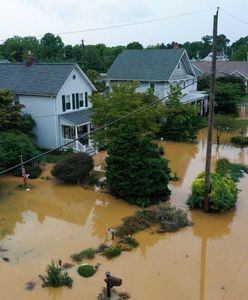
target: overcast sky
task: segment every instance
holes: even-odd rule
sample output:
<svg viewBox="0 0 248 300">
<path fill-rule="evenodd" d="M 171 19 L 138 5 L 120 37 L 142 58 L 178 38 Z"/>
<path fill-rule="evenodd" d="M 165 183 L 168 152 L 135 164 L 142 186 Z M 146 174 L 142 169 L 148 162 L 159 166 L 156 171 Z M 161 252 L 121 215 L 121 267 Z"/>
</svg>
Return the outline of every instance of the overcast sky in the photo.
<svg viewBox="0 0 248 300">
<path fill-rule="evenodd" d="M 22 36 L 41 36 L 48 32 L 56 34 L 66 32 L 145 21 L 160 18 L 171 18 L 155 22 L 105 30 L 83 32 L 64 35 L 60 34 L 65 44 L 79 44 L 83 38 L 86 44 L 104 43 L 108 46 L 125 45 L 133 41 L 138 41 L 145 46 L 164 42 L 166 44 L 172 41 L 180 42 L 200 40 L 202 36 L 212 34 L 213 15 L 219 5 L 221 9 L 219 15 L 219 27 L 218 34 L 223 33 L 233 42 L 242 37 L 248 35 L 248 0 L 155 0 L 52 0 L 0 0 L 0 41 L 15 35 Z M 184 16 L 178 16 L 189 13 L 194 13 Z"/>
</svg>

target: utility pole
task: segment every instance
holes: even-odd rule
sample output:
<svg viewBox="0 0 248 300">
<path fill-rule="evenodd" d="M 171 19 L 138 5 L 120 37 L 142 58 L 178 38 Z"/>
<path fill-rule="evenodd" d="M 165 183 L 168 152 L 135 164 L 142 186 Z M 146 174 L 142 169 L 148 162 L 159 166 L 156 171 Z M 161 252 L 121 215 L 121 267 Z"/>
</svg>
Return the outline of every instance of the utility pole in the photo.
<svg viewBox="0 0 248 300">
<path fill-rule="evenodd" d="M 213 30 L 213 34 L 212 57 L 211 77 L 210 86 L 209 108 L 208 121 L 208 126 L 207 149 L 206 153 L 205 176 L 204 199 L 204 210 L 207 214 L 209 211 L 209 203 L 210 201 L 209 196 L 211 189 L 210 179 L 211 171 L 211 167 L 212 145 L 212 140 L 213 126 L 214 108 L 215 92 L 216 70 L 216 65 L 217 43 L 217 36 L 218 18 L 218 14 L 219 8 L 218 6 L 216 14 L 214 15 Z"/>
</svg>

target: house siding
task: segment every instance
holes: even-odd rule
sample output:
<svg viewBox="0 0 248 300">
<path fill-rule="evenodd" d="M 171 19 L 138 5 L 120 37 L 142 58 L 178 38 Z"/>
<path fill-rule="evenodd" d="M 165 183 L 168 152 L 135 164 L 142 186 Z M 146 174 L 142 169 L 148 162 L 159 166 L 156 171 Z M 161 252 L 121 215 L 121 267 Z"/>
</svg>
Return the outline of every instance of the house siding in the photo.
<svg viewBox="0 0 248 300">
<path fill-rule="evenodd" d="M 37 146 L 43 148 L 48 149 L 56 147 L 58 144 L 58 138 L 56 133 L 57 127 L 58 122 L 55 110 L 55 99 L 52 97 L 25 96 L 19 96 L 19 102 L 26 107 L 21 110 L 25 113 L 31 114 L 31 115 L 34 120 L 36 125 L 33 131 L 37 138 Z"/>
<path fill-rule="evenodd" d="M 85 80 L 80 72 L 75 68 L 69 76 L 62 87 L 58 94 L 56 98 L 56 108 L 57 114 L 61 114 L 75 111 L 80 110 L 87 109 L 92 107 L 92 105 L 89 98 L 92 94 L 92 89 L 89 84 Z M 83 106 L 85 107 L 76 108 L 76 105 L 74 109 L 73 110 L 72 95 L 72 94 L 81 93 L 83 93 L 85 100 L 85 92 L 87 92 L 88 96 L 88 107 Z M 69 110 L 63 111 L 62 102 L 62 96 L 64 95 L 70 95 L 71 103 L 71 109 Z M 75 79 L 72 78 L 75 76 Z"/>
</svg>

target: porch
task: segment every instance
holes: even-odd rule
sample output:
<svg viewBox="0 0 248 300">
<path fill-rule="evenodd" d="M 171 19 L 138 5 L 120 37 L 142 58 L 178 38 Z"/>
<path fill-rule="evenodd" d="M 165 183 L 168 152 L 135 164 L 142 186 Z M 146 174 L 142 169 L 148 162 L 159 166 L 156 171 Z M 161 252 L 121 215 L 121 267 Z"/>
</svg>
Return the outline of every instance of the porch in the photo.
<svg viewBox="0 0 248 300">
<path fill-rule="evenodd" d="M 76 112 L 60 115 L 60 127 L 61 145 L 68 144 L 63 148 L 71 148 L 75 152 L 86 152 L 91 155 L 95 154 L 94 142 L 90 139 L 90 135 L 89 135 L 93 128 L 89 117 L 91 113 L 86 110 L 82 110 Z"/>
</svg>

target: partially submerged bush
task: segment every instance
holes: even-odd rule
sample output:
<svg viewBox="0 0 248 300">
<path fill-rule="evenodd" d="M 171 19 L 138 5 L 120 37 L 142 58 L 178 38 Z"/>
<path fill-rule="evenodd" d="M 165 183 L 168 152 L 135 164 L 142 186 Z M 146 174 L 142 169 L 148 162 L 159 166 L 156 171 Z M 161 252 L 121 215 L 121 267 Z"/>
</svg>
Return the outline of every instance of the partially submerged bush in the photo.
<svg viewBox="0 0 248 300">
<path fill-rule="evenodd" d="M 95 256 L 96 250 L 92 248 L 88 248 L 78 253 L 72 254 L 71 257 L 74 261 L 79 262 L 80 262 L 84 259 L 86 258 L 91 259 L 93 259 Z"/>
<path fill-rule="evenodd" d="M 122 239 L 118 242 L 118 247 L 123 251 L 128 251 L 132 250 L 132 249 L 137 247 L 139 244 L 134 238 L 130 237 L 126 237 Z"/>
<path fill-rule="evenodd" d="M 216 169 L 216 171 L 219 175 L 224 176 L 231 179 L 235 182 L 238 182 L 240 178 L 244 176 L 244 173 L 248 173 L 248 167 L 244 165 L 236 163 L 231 163 L 228 159 L 224 158 L 217 160 Z"/>
<path fill-rule="evenodd" d="M 96 271 L 95 267 L 91 266 L 93 265 L 84 264 L 80 266 L 79 267 L 77 270 L 80 276 L 85 277 L 90 277 L 94 275 Z"/>
<path fill-rule="evenodd" d="M 248 137 L 244 137 L 240 135 L 241 136 L 236 136 L 231 138 L 231 142 L 236 145 L 240 146 L 244 147 L 242 146 L 247 146 L 248 144 Z"/>
<path fill-rule="evenodd" d="M 26 174 L 29 174 L 29 179 L 34 179 L 39 177 L 42 171 L 40 167 L 38 166 L 29 166 L 25 165 L 24 167 L 25 167 Z M 12 174 L 15 176 L 20 177 L 22 176 L 21 169 L 19 168 L 17 169 L 15 169 Z"/>
<path fill-rule="evenodd" d="M 110 259 L 118 256 L 121 254 L 121 249 L 118 247 L 112 246 L 107 248 L 106 248 L 103 253 L 104 256 Z"/>
<path fill-rule="evenodd" d="M 69 276 L 67 272 L 63 272 L 60 266 L 52 261 L 47 267 L 46 270 L 47 275 L 44 276 L 44 282 L 43 286 L 46 287 L 55 287 L 66 286 L 71 287 L 73 282 L 73 279 L 70 277 Z"/>
<path fill-rule="evenodd" d="M 210 181 L 211 185 L 211 191 L 209 196 L 210 198 L 210 210 L 214 211 L 221 212 L 225 211 L 234 207 L 237 200 L 237 194 L 238 190 L 233 180 L 227 178 L 216 173 L 211 173 L 211 177 Z M 191 189 L 192 193 L 187 201 L 187 205 L 191 208 L 204 208 L 204 194 L 205 176 L 202 172 L 201 174 L 197 176 L 192 185 Z"/>
<path fill-rule="evenodd" d="M 173 208 L 157 207 L 154 209 L 148 210 L 144 210 L 136 212 L 134 216 L 127 217 L 123 219 L 123 224 L 117 227 L 116 232 L 116 236 L 123 238 L 150 227 L 153 225 L 160 225 L 158 232 L 175 231 L 181 227 L 184 227 L 190 224 L 187 218 L 187 213 L 181 209 Z"/>
<path fill-rule="evenodd" d="M 66 183 L 71 183 L 73 184 L 81 182 L 85 180 L 94 166 L 92 157 L 85 153 L 79 152 L 81 153 L 74 153 L 67 156 L 66 158 L 55 165 L 51 172 L 53 176 L 60 180 L 64 181 Z"/>
</svg>

